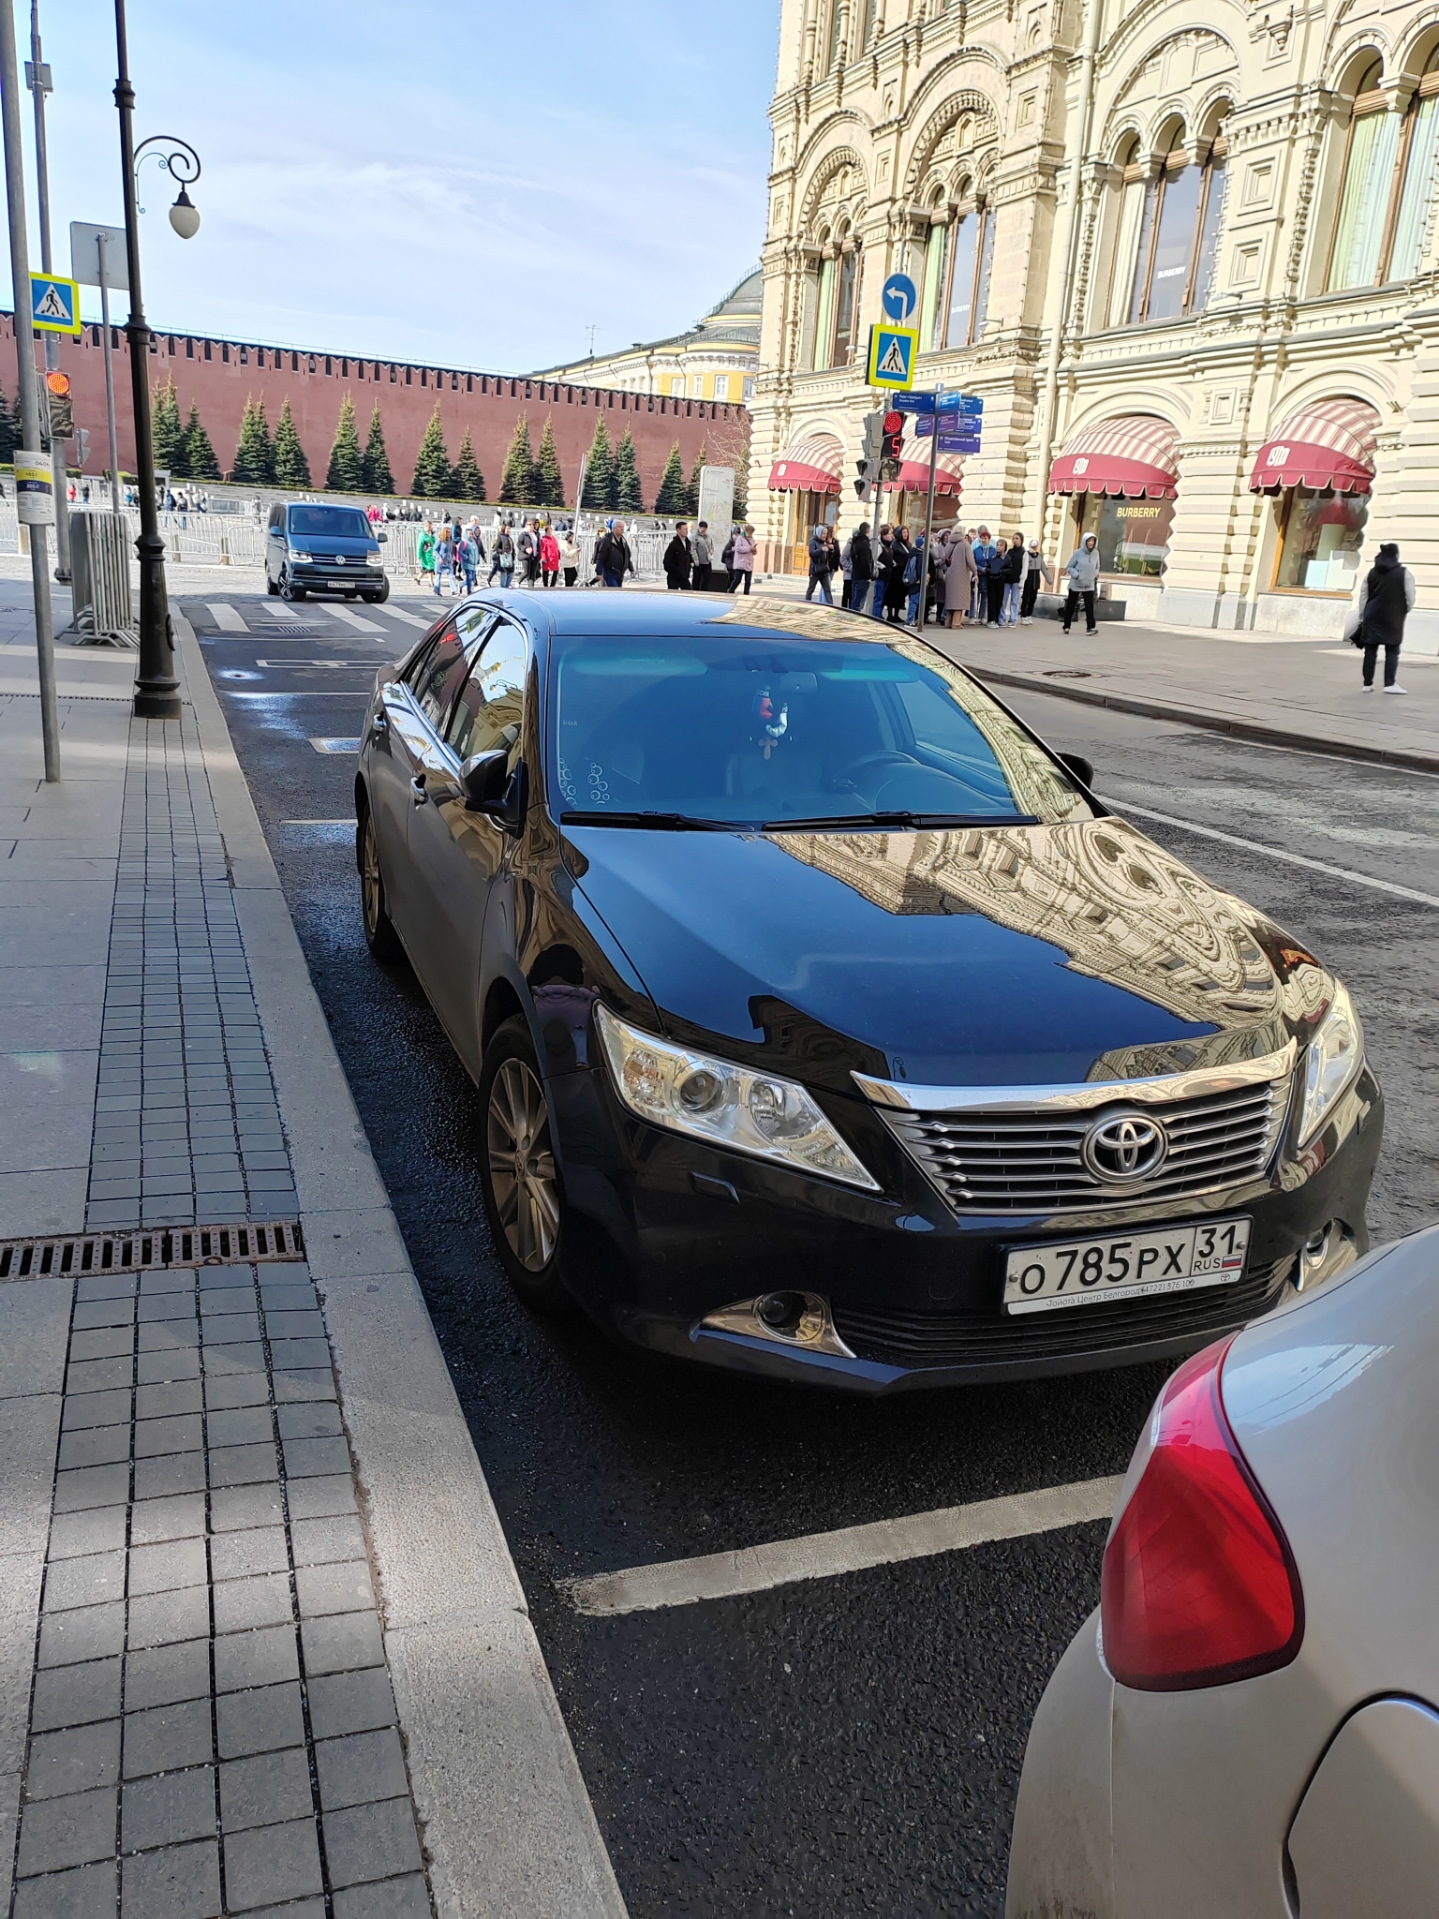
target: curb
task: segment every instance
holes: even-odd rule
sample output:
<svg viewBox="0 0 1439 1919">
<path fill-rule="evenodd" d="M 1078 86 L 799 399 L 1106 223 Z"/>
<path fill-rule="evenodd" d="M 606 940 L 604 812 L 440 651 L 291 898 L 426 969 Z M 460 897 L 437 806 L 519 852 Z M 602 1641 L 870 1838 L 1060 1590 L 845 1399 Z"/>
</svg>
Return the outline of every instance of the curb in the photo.
<svg viewBox="0 0 1439 1919">
<path fill-rule="evenodd" d="M 439 1919 L 625 1919 L 625 1908 L 528 1613 L 524 1593 L 429 1316 L 322 1012 L 222 710 L 190 623 L 174 614 L 178 650 L 232 875 L 237 913 L 291 1155 L 310 1270 L 322 1297 L 377 1585 L 386 1648 Z"/>
<path fill-rule="evenodd" d="M 1361 743 L 1343 742 L 1148 699 L 1079 688 L 1072 684 L 966 664 L 966 669 L 982 682 L 1043 694 L 1135 715 L 1202 727 L 1238 738 L 1346 759 L 1439 773 L 1439 755 L 1366 746 Z"/>
</svg>

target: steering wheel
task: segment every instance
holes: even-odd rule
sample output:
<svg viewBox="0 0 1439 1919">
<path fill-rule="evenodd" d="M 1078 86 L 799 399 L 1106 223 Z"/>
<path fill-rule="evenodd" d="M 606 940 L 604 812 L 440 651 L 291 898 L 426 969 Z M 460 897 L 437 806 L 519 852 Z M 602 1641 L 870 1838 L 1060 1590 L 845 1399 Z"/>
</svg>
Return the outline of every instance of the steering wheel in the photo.
<svg viewBox="0 0 1439 1919">
<path fill-rule="evenodd" d="M 836 777 L 840 782 L 847 782 L 856 786 L 861 784 L 862 775 L 870 771 L 899 766 L 912 767 L 921 764 L 910 755 L 894 750 L 888 750 L 861 756 L 844 767 Z"/>
</svg>

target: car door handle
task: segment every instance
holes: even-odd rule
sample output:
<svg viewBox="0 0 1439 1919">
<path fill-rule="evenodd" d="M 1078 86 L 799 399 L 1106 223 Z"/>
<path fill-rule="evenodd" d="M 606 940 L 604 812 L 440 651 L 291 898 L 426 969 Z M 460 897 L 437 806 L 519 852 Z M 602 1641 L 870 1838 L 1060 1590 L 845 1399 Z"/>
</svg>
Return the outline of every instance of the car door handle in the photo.
<svg viewBox="0 0 1439 1919">
<path fill-rule="evenodd" d="M 412 778 L 410 784 L 413 800 L 416 805 L 426 804 L 428 797 L 425 787 L 425 780 L 426 776 L 422 773 Z"/>
</svg>

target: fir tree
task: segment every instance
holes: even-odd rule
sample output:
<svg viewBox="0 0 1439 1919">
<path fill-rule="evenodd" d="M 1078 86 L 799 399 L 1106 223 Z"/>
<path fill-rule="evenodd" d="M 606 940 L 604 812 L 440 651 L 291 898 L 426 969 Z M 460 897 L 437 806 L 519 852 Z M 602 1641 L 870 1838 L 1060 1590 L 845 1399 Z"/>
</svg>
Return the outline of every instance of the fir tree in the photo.
<svg viewBox="0 0 1439 1919">
<path fill-rule="evenodd" d="M 311 489 L 313 483 L 306 453 L 294 422 L 290 398 L 284 399 L 274 438 L 274 471 L 276 484 L 289 490 L 303 491 Z"/>
<path fill-rule="evenodd" d="M 185 459 L 185 430 L 179 409 L 175 383 L 173 375 L 165 382 L 156 382 L 152 389 L 152 447 L 156 469 L 169 471 L 175 478 L 186 477 L 188 469 Z"/>
<path fill-rule="evenodd" d="M 247 395 L 235 456 L 229 478 L 233 482 L 249 485 L 273 485 L 275 480 L 275 458 L 263 398 L 257 404 L 251 395 Z"/>
<path fill-rule="evenodd" d="M 396 491 L 384 439 L 379 405 L 377 401 L 373 410 L 364 457 L 363 480 L 364 490 L 372 494 L 391 495 Z"/>
<path fill-rule="evenodd" d="M 454 499 L 481 503 L 485 497 L 485 482 L 474 453 L 471 434 L 467 427 L 450 479 L 451 492 Z"/>
<path fill-rule="evenodd" d="M 327 470 L 326 489 L 350 493 L 358 492 L 362 489 L 364 456 L 358 437 L 353 400 L 348 390 L 343 398 Z"/>
<path fill-rule="evenodd" d="M 534 504 L 562 509 L 565 504 L 564 480 L 553 434 L 552 418 L 547 418 L 535 462 L 534 475 L 535 483 Z"/>
<path fill-rule="evenodd" d="M 699 490 L 701 469 L 708 463 L 708 455 L 707 442 L 702 442 L 692 467 L 686 491 L 688 511 L 691 517 L 696 516 L 699 510 Z"/>
<path fill-rule="evenodd" d="M 690 512 L 678 441 L 672 447 L 660 481 L 655 501 L 655 514 L 683 518 Z"/>
<path fill-rule="evenodd" d="M 526 505 L 538 503 L 535 464 L 530 441 L 527 417 L 522 413 L 516 422 L 511 442 L 506 454 L 500 484 L 500 499 L 507 503 Z"/>
<path fill-rule="evenodd" d="M 635 442 L 628 428 L 617 445 L 615 456 L 615 503 L 617 510 L 630 514 L 644 512 L 641 482 L 638 470 Z"/>
<path fill-rule="evenodd" d="M 221 480 L 222 474 L 210 438 L 200 419 L 197 402 L 192 402 L 183 437 L 187 472 L 189 477 L 196 480 Z"/>
<path fill-rule="evenodd" d="M 582 507 L 602 511 L 612 509 L 616 504 L 615 492 L 616 484 L 615 454 L 610 441 L 605 420 L 602 415 L 597 421 L 594 437 L 587 459 Z"/>
<path fill-rule="evenodd" d="M 418 451 L 411 493 L 420 498 L 444 498 L 448 494 L 451 469 L 437 402 Z"/>
</svg>

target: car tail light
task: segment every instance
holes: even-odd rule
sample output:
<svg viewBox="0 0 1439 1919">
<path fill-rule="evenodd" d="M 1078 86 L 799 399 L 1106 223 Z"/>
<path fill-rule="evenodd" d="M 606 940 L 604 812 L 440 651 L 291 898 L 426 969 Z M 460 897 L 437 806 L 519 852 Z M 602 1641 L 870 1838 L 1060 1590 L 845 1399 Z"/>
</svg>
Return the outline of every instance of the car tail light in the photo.
<svg viewBox="0 0 1439 1919">
<path fill-rule="evenodd" d="M 1106 1548 L 1101 1581 L 1104 1660 L 1118 1682 L 1137 1689 L 1163 1691 L 1202 1688 L 1250 1677 L 1287 1665 L 1297 1654 L 1303 1635 L 1303 1597 L 1290 1548 L 1230 1429 L 1221 1398 L 1220 1375 L 1230 1341 L 1219 1342 L 1192 1358 L 1170 1379 L 1153 1414 L 1146 1440 L 1131 1469 L 1132 1492 L 1118 1515 Z"/>
</svg>

